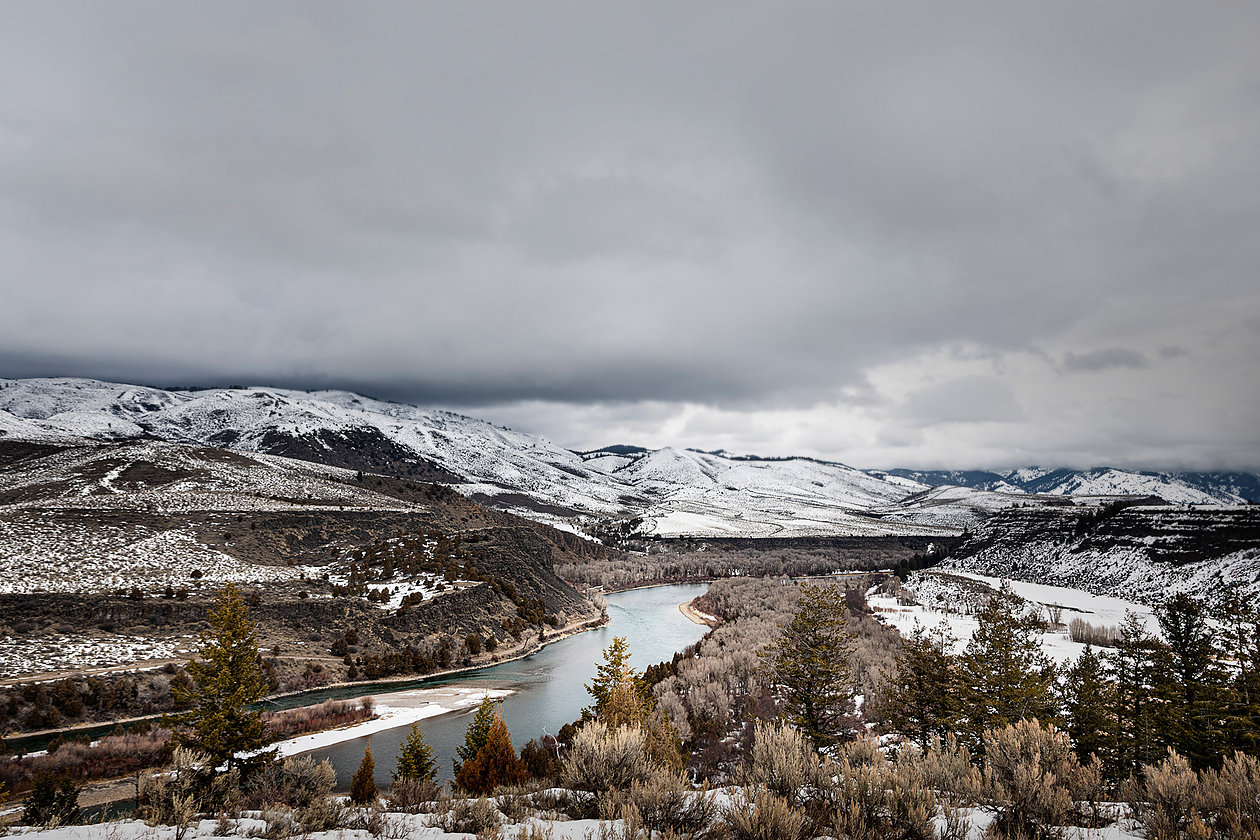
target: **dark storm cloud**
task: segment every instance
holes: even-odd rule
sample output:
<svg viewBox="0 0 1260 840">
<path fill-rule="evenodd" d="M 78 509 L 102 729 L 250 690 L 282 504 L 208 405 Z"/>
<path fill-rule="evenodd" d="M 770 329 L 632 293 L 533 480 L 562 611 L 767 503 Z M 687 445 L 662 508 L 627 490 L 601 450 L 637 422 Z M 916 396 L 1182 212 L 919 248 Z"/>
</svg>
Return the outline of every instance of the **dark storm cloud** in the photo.
<svg viewBox="0 0 1260 840">
<path fill-rule="evenodd" d="M 59 373 L 169 383 L 346 387 L 393 398 L 456 405 L 571 429 L 584 417 L 646 433 L 665 406 L 704 405 L 752 446 L 832 449 L 815 430 L 789 440 L 755 429 L 752 411 L 797 410 L 805 430 L 828 427 L 820 411 L 853 412 L 928 425 L 982 423 L 931 387 L 938 381 L 990 382 L 976 399 L 1038 439 L 1032 390 L 1057 388 L 1053 365 L 1013 375 L 1005 359 L 1037 353 L 1092 375 L 1079 404 L 1101 407 L 1111 392 L 1151 404 L 1194 398 L 1195 410 L 1170 410 L 1160 435 L 1227 457 L 1259 459 L 1260 442 L 1224 419 L 1254 413 L 1258 397 L 1234 381 L 1259 354 L 1255 320 L 1260 66 L 1251 42 L 1260 17 L 1255 5 L 1119 3 L 1083 8 L 1005 3 L 852 7 L 832 4 L 252 4 L 87 3 L 7 7 L 0 27 L 0 171 L 0 377 Z M 1069 425 L 1101 457 L 1123 436 L 1083 409 Z M 994 361 L 985 369 L 927 371 L 945 348 L 965 344 Z M 1149 379 L 1159 369 L 1190 384 L 1163 394 Z M 1073 437 L 1043 454 L 1077 453 Z M 652 429 L 711 428 L 697 420 Z M 891 431 L 868 440 L 912 440 Z"/>
</svg>

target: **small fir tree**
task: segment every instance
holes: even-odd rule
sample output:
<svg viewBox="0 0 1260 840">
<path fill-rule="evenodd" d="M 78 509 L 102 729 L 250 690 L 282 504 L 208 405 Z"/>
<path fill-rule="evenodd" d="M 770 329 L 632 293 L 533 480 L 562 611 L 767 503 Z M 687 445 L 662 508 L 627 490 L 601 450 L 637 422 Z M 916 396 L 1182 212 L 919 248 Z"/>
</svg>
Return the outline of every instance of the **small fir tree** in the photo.
<svg viewBox="0 0 1260 840">
<path fill-rule="evenodd" d="M 393 777 L 394 782 L 404 779 L 425 783 L 435 783 L 437 776 L 437 764 L 433 750 L 425 741 L 419 724 L 413 722 L 401 747 Z"/>
<path fill-rule="evenodd" d="M 352 802 L 359 805 L 365 805 L 375 802 L 379 796 L 374 777 L 375 762 L 370 748 L 370 739 L 365 746 L 365 751 L 359 767 L 353 775 L 351 780 L 350 795 Z"/>
<path fill-rule="evenodd" d="M 784 693 L 788 718 L 809 737 L 820 750 L 829 747 L 840 741 L 852 704 L 852 683 L 850 661 L 852 650 L 852 635 L 847 631 L 844 596 L 836 587 L 802 584 L 800 597 L 793 618 L 781 628 L 782 632 L 762 654 L 768 661 L 776 683 Z"/>
<path fill-rule="evenodd" d="M 473 718 L 466 730 L 464 744 L 456 747 L 456 757 L 453 761 L 453 772 L 457 777 L 463 764 L 474 759 L 486 742 L 492 724 L 496 715 L 497 701 L 486 695 L 474 713 Z"/>
<path fill-rule="evenodd" d="M 517 757 L 506 725 L 501 715 L 496 711 L 485 741 L 476 755 L 471 759 L 464 762 L 456 776 L 456 784 L 462 789 L 472 794 L 481 795 L 489 794 L 497 787 L 507 785 L 518 785 L 526 782 L 527 774 L 523 765 Z"/>
<path fill-rule="evenodd" d="M 1153 699 L 1158 671 L 1164 668 L 1162 646 L 1147 630 L 1145 623 L 1137 614 L 1128 611 L 1121 625 L 1121 635 L 1116 647 L 1114 658 L 1117 750 L 1117 777 L 1122 778 L 1131 774 L 1141 774 L 1143 765 L 1155 765 L 1160 761 L 1165 751 L 1157 735 L 1159 706 Z"/>
<path fill-rule="evenodd" d="M 247 707 L 266 696 L 267 686 L 261 666 L 255 629 L 244 601 L 236 587 L 229 583 L 221 592 L 209 617 L 210 628 L 203 636 L 199 658 L 189 663 L 187 669 L 192 685 L 171 683 L 175 703 L 194 705 L 192 709 L 173 720 L 190 728 L 177 734 L 177 744 L 206 754 L 214 765 L 225 763 L 229 771 L 235 766 L 237 753 L 259 749 L 267 743 L 261 711 Z"/>
<path fill-rule="evenodd" d="M 1215 645 L 1205 604 L 1180 592 L 1160 606 L 1156 613 L 1172 667 L 1159 673 L 1157 692 L 1164 701 L 1164 728 L 1167 745 L 1186 757 L 1197 770 L 1218 765 L 1224 756 L 1225 738 L 1224 679 L 1216 663 L 1221 655 Z"/>
</svg>

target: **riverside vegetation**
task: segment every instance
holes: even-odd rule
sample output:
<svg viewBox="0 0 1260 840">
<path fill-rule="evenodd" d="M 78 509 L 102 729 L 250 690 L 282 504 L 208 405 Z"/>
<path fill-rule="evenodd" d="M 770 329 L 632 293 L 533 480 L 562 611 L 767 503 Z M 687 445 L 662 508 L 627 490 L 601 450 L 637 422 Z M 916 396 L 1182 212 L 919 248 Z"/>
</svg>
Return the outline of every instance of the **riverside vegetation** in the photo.
<svg viewBox="0 0 1260 840">
<path fill-rule="evenodd" d="M 980 627 L 960 655 L 944 628 L 920 629 L 901 641 L 868 614 L 862 588 L 800 585 L 784 580 L 728 580 L 714 584 L 701 606 L 723 620 L 704 640 L 666 662 L 637 671 L 623 639 L 614 640 L 588 689 L 593 704 L 554 738 L 531 741 L 517 753 L 495 703 L 487 698 L 474 716 L 460 749 L 454 790 L 437 789 L 432 756 L 417 725 L 408 736 L 392 789 L 384 796 L 371 783 L 370 751 L 348 799 L 333 796 L 333 768 L 301 757 L 278 760 L 266 752 L 232 761 L 219 722 L 253 715 L 215 692 L 235 685 L 246 698 L 258 660 L 247 615 L 225 595 L 203 650 L 204 668 L 189 669 L 198 692 L 166 771 L 142 783 L 137 809 L 150 823 L 175 826 L 177 838 L 200 816 L 218 817 L 217 834 L 255 829 L 273 838 L 355 826 L 376 835 L 403 836 L 422 825 L 486 836 L 546 836 L 565 818 L 601 819 L 600 838 L 841 838 L 961 839 L 977 836 L 1056 840 L 1072 826 L 1096 828 L 1116 822 L 1149 839 L 1260 837 L 1260 689 L 1260 613 L 1237 592 L 1227 592 L 1229 623 L 1212 625 L 1206 605 L 1187 597 L 1173 598 L 1158 611 L 1163 640 L 1148 635 L 1136 620 L 1125 623 L 1113 653 L 1087 649 L 1077 662 L 1056 669 L 1036 645 L 1034 617 L 1008 589 L 995 593 L 977 616 Z M 73 785 L 46 775 L 27 799 L 27 822 L 48 825 L 74 820 Z M 240 655 L 216 657 L 215 645 Z"/>
</svg>

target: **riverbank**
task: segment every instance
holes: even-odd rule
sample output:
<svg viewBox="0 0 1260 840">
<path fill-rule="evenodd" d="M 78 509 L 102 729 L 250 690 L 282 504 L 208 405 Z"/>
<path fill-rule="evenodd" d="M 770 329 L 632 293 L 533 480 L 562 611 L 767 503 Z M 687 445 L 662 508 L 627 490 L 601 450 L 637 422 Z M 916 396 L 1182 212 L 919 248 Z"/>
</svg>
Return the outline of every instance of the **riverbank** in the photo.
<svg viewBox="0 0 1260 840">
<path fill-rule="evenodd" d="M 423 674 L 404 674 L 367 681 L 330 683 L 308 689 L 272 694 L 263 699 L 260 705 L 265 709 L 278 707 L 289 708 L 304 704 L 289 702 L 332 692 L 362 690 L 358 696 L 372 696 L 378 687 L 408 683 L 427 682 L 453 678 L 487 668 L 527 658 L 555 643 L 580 633 L 598 629 L 608 623 L 607 613 L 599 617 L 575 621 L 558 628 L 540 642 L 516 648 L 505 654 L 469 665 Z M 125 728 L 144 723 L 158 724 L 164 719 L 164 713 L 112 720 L 81 723 L 74 726 L 7 735 L 9 754 L 18 755 L 43 749 L 48 742 L 60 737 L 69 739 L 86 735 L 90 737 L 102 735 L 121 725 Z M 348 694 L 344 699 L 355 699 Z"/>
<path fill-rule="evenodd" d="M 695 598 L 693 601 L 680 604 L 679 609 L 682 614 L 694 623 L 709 627 L 716 627 L 721 623 L 720 619 L 715 616 L 710 615 L 701 611 L 694 606 Z"/>
<path fill-rule="evenodd" d="M 268 749 L 275 748 L 282 756 L 290 756 L 328 747 L 332 745 L 415 723 L 439 715 L 477 706 L 486 695 L 497 700 L 512 694 L 512 690 L 479 688 L 460 686 L 444 686 L 433 688 L 364 696 L 372 700 L 377 714 L 371 719 L 343 727 L 307 734 L 273 744 Z"/>
</svg>

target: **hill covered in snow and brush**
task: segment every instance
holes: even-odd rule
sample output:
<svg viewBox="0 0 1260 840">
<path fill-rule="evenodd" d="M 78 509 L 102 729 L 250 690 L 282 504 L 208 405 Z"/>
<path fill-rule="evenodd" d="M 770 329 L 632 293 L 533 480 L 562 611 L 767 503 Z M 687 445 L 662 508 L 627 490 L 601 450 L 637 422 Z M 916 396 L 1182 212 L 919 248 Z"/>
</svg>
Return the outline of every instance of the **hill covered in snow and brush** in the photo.
<svg viewBox="0 0 1260 840">
<path fill-rule="evenodd" d="M 1203 595 L 1233 582 L 1260 594 L 1260 506 L 1197 507 L 1116 503 L 1096 508 L 1066 507 L 1021 508 L 1000 512 L 974 530 L 933 573 L 962 572 L 1080 589 L 1098 595 L 1123 598 L 1155 606 L 1177 591 Z"/>
<path fill-rule="evenodd" d="M 955 534 L 1015 505 L 1063 503 L 1063 496 L 1155 495 L 1171 503 L 1237 503 L 1259 496 L 1260 479 L 1246 473 L 1178 475 L 1102 470 L 1079 472 L 1030 469 L 1006 473 L 865 471 L 837 463 L 804 458 L 771 459 L 670 448 L 655 450 L 620 445 L 578 454 L 541 439 L 453 413 L 381 401 L 342 391 L 305 392 L 270 388 L 167 390 L 79 379 L 0 380 L 0 439 L 55 442 L 82 440 L 162 440 L 284 456 L 344 468 L 449 484 L 468 498 L 571 530 L 596 532 L 614 522 L 640 536 L 712 536 L 767 537 Z"/>
</svg>

